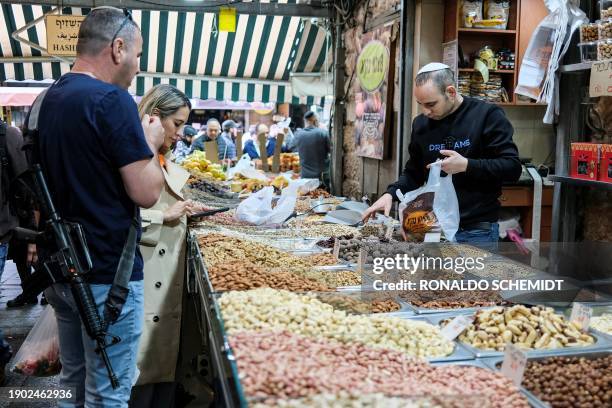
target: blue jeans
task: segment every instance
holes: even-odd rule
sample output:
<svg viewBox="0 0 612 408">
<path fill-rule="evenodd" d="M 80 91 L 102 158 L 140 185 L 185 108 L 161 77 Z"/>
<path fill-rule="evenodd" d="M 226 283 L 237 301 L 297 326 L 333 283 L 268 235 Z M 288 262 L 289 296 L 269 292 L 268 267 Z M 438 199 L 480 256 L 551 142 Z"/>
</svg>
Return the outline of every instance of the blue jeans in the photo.
<svg viewBox="0 0 612 408">
<path fill-rule="evenodd" d="M 473 244 L 484 249 L 497 250 L 499 238 L 499 223 L 491 223 L 491 229 L 459 229 L 455 236 L 456 241 L 459 243 L 464 243 Z"/>
<path fill-rule="evenodd" d="M 0 366 L 7 364 L 11 356 L 11 350 L 9 344 L 5 340 L 0 329 Z M 0 284 L 4 269 L 8 250 L 8 243 L 0 244 Z"/>
<path fill-rule="evenodd" d="M 8 243 L 4 243 L 6 244 L 0 244 L 0 283 L 2 282 L 1 280 L 3 272 L 4 272 L 5 265 L 8 252 Z"/>
<path fill-rule="evenodd" d="M 118 320 L 108 328 L 109 333 L 121 337 L 121 342 L 106 349 L 114 371 L 120 382 L 120 388 L 113 390 L 105 366 L 100 356 L 95 353 L 96 344 L 87 334 L 81 322 L 77 307 L 68 284 L 55 284 L 45 291 L 48 302 L 53 306 L 57 317 L 62 368 L 60 376 L 60 386 L 76 388 L 76 397 L 74 403 L 59 403 L 58 407 L 85 407 L 91 408 L 120 407 L 128 407 L 131 389 L 137 378 L 136 359 L 144 318 L 144 292 L 143 281 L 129 282 L 129 295 Z M 110 285 L 92 284 L 91 289 L 101 317 Z"/>
</svg>

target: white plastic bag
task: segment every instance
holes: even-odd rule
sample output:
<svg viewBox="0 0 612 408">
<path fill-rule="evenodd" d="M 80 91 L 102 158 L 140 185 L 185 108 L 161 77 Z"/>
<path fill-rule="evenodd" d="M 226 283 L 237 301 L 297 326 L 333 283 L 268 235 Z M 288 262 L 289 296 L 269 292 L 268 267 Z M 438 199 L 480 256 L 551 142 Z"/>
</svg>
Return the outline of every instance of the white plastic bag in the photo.
<svg viewBox="0 0 612 408">
<path fill-rule="evenodd" d="M 236 174 L 239 173 L 244 177 L 258 180 L 267 181 L 267 177 L 255 169 L 255 165 L 250 158 L 248 154 L 244 154 L 234 167 L 230 168 L 228 171 L 227 177 L 229 180 L 233 179 Z"/>
<path fill-rule="evenodd" d="M 458 202 L 451 175 L 441 178 L 441 160 L 431 166 L 427 183 L 421 188 L 408 192 L 404 196 L 398 188 L 396 193 L 400 201 L 399 209 L 401 226 L 406 238 L 412 241 L 423 241 L 426 233 L 441 232 L 448 241 L 453 241 L 459 226 L 460 217 Z"/>
<path fill-rule="evenodd" d="M 290 180 L 290 186 L 294 186 L 297 188 L 297 192 L 302 195 L 314 190 L 318 188 L 320 184 L 320 179 L 298 179 L 296 180 Z"/>
<path fill-rule="evenodd" d="M 256 225 L 269 225 L 283 223 L 294 211 L 297 197 L 297 185 L 291 185 L 282 190 L 281 197 L 276 206 L 272 209 L 272 202 L 274 191 L 274 187 L 266 187 L 253 194 L 241 203 L 236 210 L 235 217 L 237 220 L 247 222 Z"/>
<path fill-rule="evenodd" d="M 53 308 L 51 306 L 47 306 L 26 338 L 18 352 L 15 356 L 11 365 L 13 372 L 28 376 L 42 377 L 56 375 L 61 371 L 61 365 L 59 357 L 59 342 L 57 322 Z"/>
</svg>

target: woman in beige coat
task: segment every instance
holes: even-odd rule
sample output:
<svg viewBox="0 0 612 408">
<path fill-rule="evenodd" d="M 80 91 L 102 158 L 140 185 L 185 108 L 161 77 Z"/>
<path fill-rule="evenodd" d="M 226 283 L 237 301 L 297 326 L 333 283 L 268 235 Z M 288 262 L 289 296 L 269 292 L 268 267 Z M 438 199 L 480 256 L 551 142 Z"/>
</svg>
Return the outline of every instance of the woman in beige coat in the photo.
<svg viewBox="0 0 612 408">
<path fill-rule="evenodd" d="M 171 161 L 171 150 L 179 139 L 190 112 L 191 106 L 188 98 L 179 90 L 169 85 L 158 85 L 145 94 L 139 105 L 139 112 L 141 117 L 147 114 L 160 117 L 165 133 L 165 141 L 159 152 L 160 162 L 165 179 L 165 186 L 157 203 L 149 209 L 141 209 L 143 231 L 140 246 L 144 261 L 144 323 L 138 355 L 138 367 L 140 374 L 137 383 L 132 392 L 131 406 L 136 407 L 171 406 L 174 393 L 174 383 L 179 349 L 183 292 L 185 276 L 185 264 L 187 215 L 201 210 L 201 206 L 184 198 L 181 191 L 189 177 L 189 173 Z"/>
</svg>

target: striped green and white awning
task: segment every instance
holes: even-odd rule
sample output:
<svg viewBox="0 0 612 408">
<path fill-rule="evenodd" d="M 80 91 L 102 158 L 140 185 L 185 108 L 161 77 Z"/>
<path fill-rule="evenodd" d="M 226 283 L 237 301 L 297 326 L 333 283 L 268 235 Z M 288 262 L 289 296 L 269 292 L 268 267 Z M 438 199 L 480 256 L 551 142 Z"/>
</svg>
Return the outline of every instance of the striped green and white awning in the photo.
<svg viewBox="0 0 612 408">
<path fill-rule="evenodd" d="M 325 30 L 300 17 L 248 15 L 238 15 L 236 33 L 217 32 L 216 13 L 133 10 L 133 18 L 141 28 L 144 42 L 140 68 L 141 72 L 133 83 L 130 92 L 140 96 L 157 83 L 171 83 L 193 98 L 238 101 L 252 101 L 286 103 L 320 103 L 316 98 L 293 98 L 289 79 L 291 72 L 319 72 L 330 64 L 330 42 Z M 46 13 L 51 11 L 51 7 L 8 4 L 2 3 L 0 20 L 0 57 L 23 57 L 25 62 L 0 63 L 0 80 L 13 79 L 20 80 L 57 78 L 71 69 L 66 62 L 26 62 L 28 57 L 41 57 L 41 52 L 10 38 L 12 32 Z M 45 22 L 41 21 L 26 32 L 28 40 L 46 48 Z M 90 12 L 85 8 L 64 8 L 62 13 L 81 15 Z"/>
</svg>

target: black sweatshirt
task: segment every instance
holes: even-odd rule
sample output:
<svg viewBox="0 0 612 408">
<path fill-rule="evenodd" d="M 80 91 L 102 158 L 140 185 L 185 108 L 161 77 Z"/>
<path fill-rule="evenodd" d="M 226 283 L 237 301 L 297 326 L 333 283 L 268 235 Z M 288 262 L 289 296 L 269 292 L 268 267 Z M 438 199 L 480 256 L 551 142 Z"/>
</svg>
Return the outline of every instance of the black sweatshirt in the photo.
<svg viewBox="0 0 612 408">
<path fill-rule="evenodd" d="M 387 191 L 397 200 L 396 190 L 400 189 L 404 193 L 418 188 L 426 182 L 428 173 L 426 166 L 442 157 L 438 150 L 454 150 L 469 160 L 466 172 L 453 175 L 453 182 L 458 198 L 460 213 L 460 223 L 462 227 L 468 227 L 472 224 L 480 222 L 497 222 L 500 204 L 498 198 L 501 194 L 502 182 L 513 182 L 518 180 L 521 174 L 521 164 L 519 160 L 517 147 L 512 140 L 513 128 L 500 107 L 472 98 L 464 97 L 464 101 L 454 113 L 440 120 L 434 120 L 421 115 L 417 116 L 413 122 L 411 141 L 409 147 L 410 157 L 398 181 L 388 187 Z"/>
</svg>

